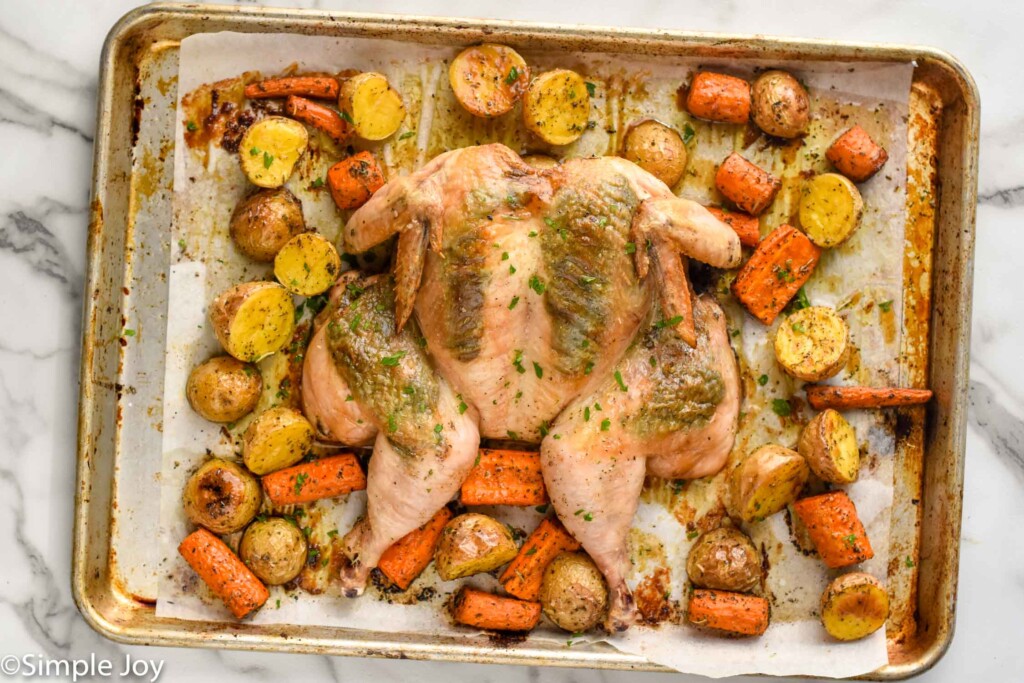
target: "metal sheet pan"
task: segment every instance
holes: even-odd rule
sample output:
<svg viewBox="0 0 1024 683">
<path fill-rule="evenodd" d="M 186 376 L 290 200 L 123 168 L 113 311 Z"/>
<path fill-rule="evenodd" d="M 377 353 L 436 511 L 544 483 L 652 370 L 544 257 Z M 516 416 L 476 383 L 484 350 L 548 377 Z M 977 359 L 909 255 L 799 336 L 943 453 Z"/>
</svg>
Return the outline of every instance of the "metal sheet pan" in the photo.
<svg viewBox="0 0 1024 683">
<path fill-rule="evenodd" d="M 173 148 L 172 126 L 176 88 L 178 42 L 190 34 L 225 30 L 370 37 L 444 45 L 462 45 L 496 38 L 513 46 L 642 55 L 688 55 L 717 61 L 748 58 L 811 61 L 913 61 L 916 65 L 911 103 L 905 278 L 932 275 L 907 292 L 905 349 L 927 348 L 912 369 L 908 384 L 932 387 L 937 397 L 929 406 L 900 412 L 889 586 L 894 607 L 888 627 L 890 663 L 869 677 L 899 680 L 933 666 L 951 642 L 954 623 L 962 497 L 979 116 L 977 90 L 969 74 L 954 58 L 930 48 L 620 29 L 190 5 L 150 5 L 127 14 L 110 32 L 102 54 L 81 365 L 77 489 L 72 581 L 75 600 L 88 622 L 100 632 L 120 642 L 482 662 L 656 670 L 661 668 L 605 645 L 571 649 L 540 644 L 505 648 L 485 639 L 357 632 L 343 629 L 175 621 L 155 618 L 156 544 L 148 543 L 158 515 L 146 490 L 119 484 L 144 478 L 159 487 L 159 459 L 138 457 L 138 453 L 159 451 Z"/>
</svg>

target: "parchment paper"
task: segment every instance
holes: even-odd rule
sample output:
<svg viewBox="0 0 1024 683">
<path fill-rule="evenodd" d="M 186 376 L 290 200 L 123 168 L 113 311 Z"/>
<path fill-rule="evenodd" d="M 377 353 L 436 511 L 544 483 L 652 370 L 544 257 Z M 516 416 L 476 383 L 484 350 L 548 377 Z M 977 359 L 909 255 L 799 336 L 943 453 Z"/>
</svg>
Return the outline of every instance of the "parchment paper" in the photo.
<svg viewBox="0 0 1024 683">
<path fill-rule="evenodd" d="M 293 66 L 302 71 L 376 70 L 385 73 L 402 92 L 409 110 L 400 134 L 376 148 L 391 175 L 406 173 L 447 148 L 498 140 L 521 152 L 550 151 L 523 132 L 517 110 L 495 121 L 473 120 L 454 103 L 447 81 L 447 62 L 456 50 L 383 41 L 286 35 L 218 33 L 189 36 L 180 46 L 179 98 L 165 396 L 160 542 L 163 550 L 157 616 L 231 621 L 176 553 L 176 546 L 190 530 L 181 505 L 181 491 L 190 472 L 210 454 L 235 458 L 244 421 L 225 430 L 200 418 L 186 405 L 184 387 L 190 368 L 220 350 L 206 320 L 206 306 L 220 290 L 240 281 L 268 276 L 269 268 L 250 263 L 233 249 L 226 230 L 232 208 L 248 189 L 235 157 L 219 149 L 189 150 L 182 136 L 188 122 L 180 98 L 200 86 L 254 70 L 270 76 Z M 863 301 L 885 302 L 894 320 L 901 320 L 906 119 L 912 64 L 761 64 L 749 61 L 718 65 L 677 58 L 632 58 L 620 55 L 523 54 L 536 73 L 556 65 L 576 69 L 595 85 L 592 126 L 577 143 L 556 151 L 563 156 L 610 153 L 629 122 L 651 116 L 684 131 L 692 120 L 676 106 L 677 89 L 697 66 L 748 76 L 759 66 L 789 67 L 810 89 L 815 117 L 804 144 L 778 146 L 761 139 L 740 140 L 734 128 L 694 122 L 688 173 L 676 191 L 701 202 L 716 203 L 712 180 L 716 164 L 734 149 L 782 178 L 785 186 L 761 225 L 776 226 L 795 212 L 801 172 L 828 170 L 823 151 L 838 132 L 855 120 L 886 148 L 891 156 L 883 172 L 861 187 L 867 211 L 858 232 L 842 247 L 826 252 L 806 290 L 812 302 L 844 310 L 858 356 L 834 382 L 881 384 L 899 381 L 900 326 L 880 324 L 882 306 L 865 313 Z M 686 593 L 685 559 L 697 532 L 716 527 L 724 515 L 724 475 L 689 484 L 649 481 L 631 535 L 634 588 L 660 569 L 668 569 L 667 619 L 658 626 L 639 626 L 609 640 L 615 647 L 683 671 L 715 677 L 747 673 L 845 677 L 872 671 L 887 662 L 884 632 L 850 644 L 831 641 L 817 621 L 818 599 L 833 573 L 797 546 L 788 512 L 745 527 L 771 566 L 763 593 L 772 601 L 773 623 L 760 639 L 725 639 L 680 624 Z M 274 587 L 268 605 L 251 617 L 252 622 L 329 625 L 395 633 L 467 634 L 453 625 L 441 606 L 461 582 L 441 582 L 430 567 L 409 590 L 421 599 L 407 604 L 372 587 L 359 600 Z M 799 385 L 778 371 L 770 342 L 775 333 L 724 300 L 746 389 L 740 428 L 730 465 L 762 443 L 796 444 L 800 421 L 781 419 L 771 408 L 771 399 L 800 394 Z M 847 488 L 867 529 L 876 556 L 859 568 L 885 580 L 888 556 L 894 439 L 891 426 L 875 415 L 851 413 L 864 459 L 859 481 Z M 302 200 L 307 224 L 333 239 L 343 223 L 326 193 L 309 187 L 326 169 L 314 159 L 301 164 L 287 186 Z M 331 529 L 344 534 L 363 510 L 363 494 L 351 494 L 347 499 L 317 503 L 306 510 L 313 539 L 323 540 Z M 546 623 L 530 636 L 578 648 L 601 636 L 571 637 Z M 543 517 L 535 510 L 488 510 L 526 533 Z M 272 358 L 260 364 L 267 382 L 261 408 L 274 404 L 281 362 Z M 497 587 L 491 576 L 470 579 L 476 586 Z M 796 399 L 794 417 L 811 413 Z"/>
</svg>

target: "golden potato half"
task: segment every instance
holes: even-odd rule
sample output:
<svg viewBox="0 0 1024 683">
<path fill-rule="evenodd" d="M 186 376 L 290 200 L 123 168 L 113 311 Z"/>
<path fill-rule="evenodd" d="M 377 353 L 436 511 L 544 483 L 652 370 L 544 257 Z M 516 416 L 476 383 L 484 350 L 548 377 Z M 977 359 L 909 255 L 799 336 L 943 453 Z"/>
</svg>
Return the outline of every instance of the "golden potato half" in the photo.
<svg viewBox="0 0 1024 683">
<path fill-rule="evenodd" d="M 566 145 L 578 139 L 586 128 L 590 115 L 591 105 L 586 83 L 580 74 L 567 69 L 558 69 L 543 73 L 532 82 L 524 99 L 523 113 L 525 126 L 533 133 L 549 144 L 556 145 Z"/>
<path fill-rule="evenodd" d="M 312 448 L 315 435 L 315 430 L 308 420 L 299 412 L 291 408 L 283 407 L 275 407 L 265 411 L 257 416 L 243 434 L 243 459 L 249 470 L 258 475 L 263 475 L 297 464 Z"/>
<path fill-rule="evenodd" d="M 262 189 L 251 194 L 238 203 L 232 215 L 229 227 L 230 234 L 238 250 L 250 258 L 262 262 L 272 262 L 276 254 L 290 239 L 306 230 L 301 203 L 286 187 Z"/>
<path fill-rule="evenodd" d="M 844 641 L 857 640 L 873 633 L 883 626 L 888 618 L 890 606 L 887 591 L 880 581 L 871 575 L 861 572 L 854 572 L 835 577 L 821 597 L 821 620 L 827 632 L 835 638 Z"/>
<path fill-rule="evenodd" d="M 363 72 L 343 82 L 339 98 L 339 108 L 343 115 L 354 127 L 357 135 L 365 140 L 374 141 L 382 140 L 394 134 L 401 125 L 405 115 L 404 103 L 399 92 L 391 87 L 385 75 L 375 72 Z"/>
<path fill-rule="evenodd" d="M 450 83 L 456 98 L 465 109 L 475 116 L 487 118 L 501 115 L 510 111 L 526 90 L 530 82 L 528 66 L 523 58 L 511 47 L 495 44 L 483 44 L 465 49 L 453 60 L 449 69 Z"/>
<path fill-rule="evenodd" d="M 776 333 L 774 345 L 776 358 L 787 374 L 805 381 L 821 381 L 836 375 L 847 362 L 849 351 L 849 332 L 846 323 L 832 307 L 812 306 L 798 311 L 782 321 Z"/>
<path fill-rule="evenodd" d="M 440 577 L 446 581 L 494 570 L 512 560 L 517 553 L 518 549 L 511 532 L 504 524 L 483 514 L 467 513 L 454 518 L 445 525 L 435 551 L 435 566 Z"/>
<path fill-rule="evenodd" d="M 826 409 L 809 422 L 802 431 L 798 444 L 798 450 L 805 459 L 816 476 L 825 481 L 838 484 L 848 484 L 857 480 L 860 464 L 860 454 L 854 429 L 840 413 L 832 409 Z"/>
<path fill-rule="evenodd" d="M 281 248 L 274 260 L 274 274 L 278 281 L 292 293 L 304 296 L 313 296 L 327 291 L 334 283 L 340 271 L 341 260 L 336 248 L 329 240 L 317 233 L 304 233 L 293 238 Z"/>
<path fill-rule="evenodd" d="M 265 281 L 258 281 L 237 285 L 220 294 L 211 305 L 209 314 L 217 338 L 228 353 L 239 360 L 247 362 L 254 362 L 283 348 L 290 342 L 295 327 L 295 309 L 291 294 L 279 284 Z"/>
<path fill-rule="evenodd" d="M 809 478 L 809 468 L 803 457 L 793 450 L 777 445 L 764 445 L 753 452 L 733 471 L 731 482 L 731 495 L 736 514 L 745 522 L 760 521 L 781 510 L 787 505 L 794 502 Z"/>
<path fill-rule="evenodd" d="M 243 136 L 239 149 L 239 155 L 241 166 L 247 178 L 256 186 L 266 188 L 275 188 L 284 185 L 293 172 L 296 163 L 305 152 L 308 145 L 308 132 L 303 124 L 291 119 L 279 116 L 272 116 L 261 120 L 249 127 Z"/>
<path fill-rule="evenodd" d="M 864 203 L 859 191 L 854 183 L 844 176 L 834 173 L 824 173 L 816 176 L 803 184 L 798 214 L 801 227 L 811 241 L 821 248 L 831 248 L 839 245 L 849 238 L 859 225 L 863 213 Z"/>
</svg>

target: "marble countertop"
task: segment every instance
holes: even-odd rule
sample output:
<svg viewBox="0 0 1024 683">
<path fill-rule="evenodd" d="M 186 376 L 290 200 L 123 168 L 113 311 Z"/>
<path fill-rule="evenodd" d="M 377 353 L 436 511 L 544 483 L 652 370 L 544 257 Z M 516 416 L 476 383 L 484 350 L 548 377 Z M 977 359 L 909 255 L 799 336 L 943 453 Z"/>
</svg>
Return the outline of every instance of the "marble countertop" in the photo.
<svg viewBox="0 0 1024 683">
<path fill-rule="evenodd" d="M 125 657 L 165 660 L 160 680 L 323 680 L 582 681 L 669 680 L 666 675 L 115 646 L 94 633 L 78 614 L 70 595 L 70 562 L 80 325 L 99 51 L 110 25 L 136 3 L 121 0 L 69 1 L 4 2 L 0 19 L 0 149 L 7 149 L 0 164 L 0 309 L 6 322 L 0 326 L 0 538 L 6 545 L 0 578 L 0 656 L 32 654 L 55 658 L 100 656 L 122 664 Z M 1019 106 L 1024 84 L 1019 33 L 1024 5 L 993 0 L 968 3 L 901 0 L 753 2 L 666 3 L 655 0 L 565 2 L 460 0 L 334 0 L 291 3 L 279 0 L 275 4 L 396 13 L 432 14 L 927 44 L 945 49 L 962 59 L 979 84 L 983 105 L 967 469 L 956 638 L 946 656 L 919 681 L 1019 681 L 1024 667 L 1024 544 L 1015 536 L 1024 522 L 1024 385 L 1015 384 L 1024 371 L 1024 319 L 1015 313 L 1024 294 L 1014 253 L 1024 253 L 1024 231 L 1013 224 L 1024 217 L 1024 116 Z"/>
</svg>

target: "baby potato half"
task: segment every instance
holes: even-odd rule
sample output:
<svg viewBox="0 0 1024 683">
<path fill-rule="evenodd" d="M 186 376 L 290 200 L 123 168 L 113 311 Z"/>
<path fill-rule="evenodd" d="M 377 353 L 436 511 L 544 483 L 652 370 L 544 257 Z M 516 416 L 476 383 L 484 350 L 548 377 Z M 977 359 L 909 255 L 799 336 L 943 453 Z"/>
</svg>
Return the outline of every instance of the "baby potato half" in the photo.
<svg viewBox="0 0 1024 683">
<path fill-rule="evenodd" d="M 454 518 L 445 525 L 435 551 L 435 564 L 438 575 L 446 581 L 491 571 L 505 564 L 514 558 L 518 550 L 511 532 L 504 524 L 483 514 L 467 513 Z"/>
<path fill-rule="evenodd" d="M 221 293 L 210 306 L 209 316 L 218 340 L 230 355 L 243 362 L 253 362 L 282 349 L 290 342 L 295 326 L 295 308 L 290 294 L 281 284 L 265 281 L 256 281 L 237 285 Z"/>
<path fill-rule="evenodd" d="M 243 459 L 249 470 L 258 475 L 264 475 L 293 465 L 300 461 L 312 447 L 315 435 L 314 426 L 299 412 L 291 408 L 278 406 L 267 410 L 258 415 L 248 427 L 243 436 Z"/>
<path fill-rule="evenodd" d="M 781 322 L 776 334 L 774 344 L 776 359 L 788 375 L 811 382 L 824 380 L 836 375 L 846 363 L 849 353 L 849 332 L 846 323 L 833 308 L 824 306 L 812 306 L 797 311 Z"/>
<path fill-rule="evenodd" d="M 239 156 L 242 169 L 249 181 L 258 187 L 275 188 L 284 185 L 293 172 L 295 164 L 305 152 L 308 145 L 308 132 L 303 124 L 291 119 L 279 116 L 272 116 L 261 120 L 249 127 L 243 136 L 239 149 Z"/>
<path fill-rule="evenodd" d="M 860 464 L 860 454 L 854 429 L 840 413 L 832 409 L 826 409 L 813 418 L 802 430 L 798 444 L 798 450 L 805 459 L 816 476 L 825 481 L 838 484 L 848 484 L 857 480 Z"/>
<path fill-rule="evenodd" d="M 778 445 L 764 445 L 753 452 L 733 471 L 731 482 L 731 499 L 737 515 L 745 522 L 761 521 L 795 501 L 810 475 L 807 463 L 799 453 Z"/>
</svg>

